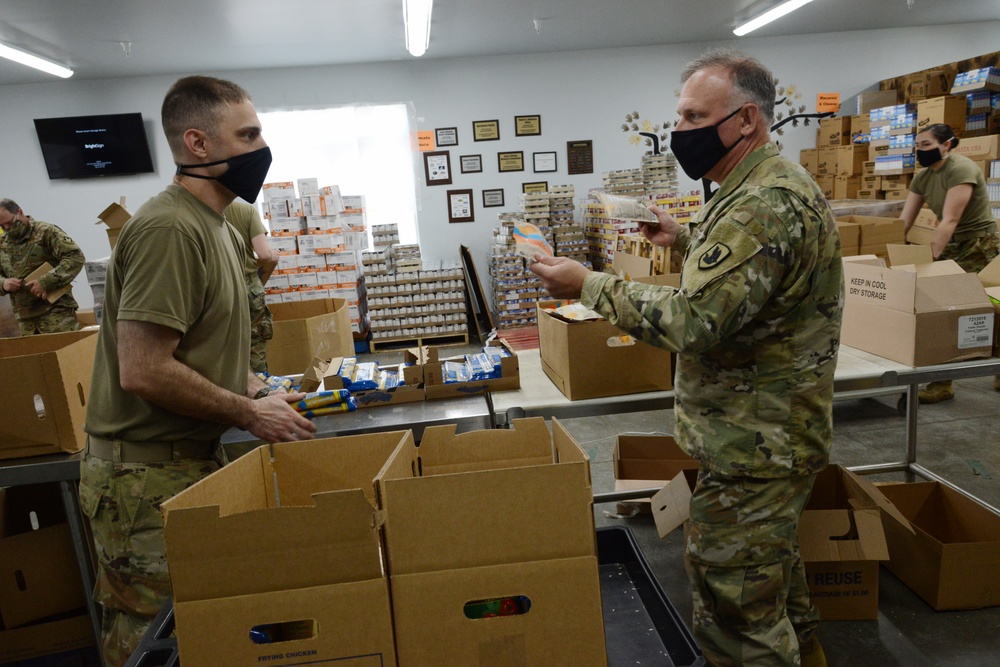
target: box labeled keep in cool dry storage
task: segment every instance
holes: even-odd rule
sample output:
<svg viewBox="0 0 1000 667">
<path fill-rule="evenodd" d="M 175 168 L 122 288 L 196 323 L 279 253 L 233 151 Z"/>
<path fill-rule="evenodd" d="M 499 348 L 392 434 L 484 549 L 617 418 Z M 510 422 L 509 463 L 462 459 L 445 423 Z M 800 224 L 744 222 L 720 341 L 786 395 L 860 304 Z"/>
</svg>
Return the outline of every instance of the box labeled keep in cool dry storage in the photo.
<svg viewBox="0 0 1000 667">
<path fill-rule="evenodd" d="M 879 488 L 898 511 L 898 515 L 884 513 L 883 519 L 890 554 L 887 568 L 936 610 L 969 609 L 1000 605 L 1000 516 L 968 497 L 938 482 L 918 482 L 914 483 L 884 485 Z"/>
<path fill-rule="evenodd" d="M 269 373 L 284 375 L 303 373 L 314 357 L 330 358 L 334 356 L 348 357 L 355 355 L 347 302 L 342 299 L 319 299 L 269 305 L 272 313 L 274 336 L 267 342 L 266 351 Z"/>
<path fill-rule="evenodd" d="M 655 347 L 626 335 L 622 331 L 605 320 L 567 322 L 554 316 L 544 309 L 562 304 L 556 301 L 540 301 L 537 306 L 540 357 L 543 371 L 563 394 L 571 400 L 666 390 L 672 388 L 672 370 L 670 354 L 667 350 Z"/>
<path fill-rule="evenodd" d="M 411 441 L 400 444 L 376 479 L 380 507 L 385 513 L 384 537 L 387 550 L 397 647 L 400 665 L 604 665 L 606 657 L 588 457 L 558 421 L 553 418 L 551 435 L 542 418 L 514 420 L 512 430 L 482 430 L 455 435 L 455 425 L 426 428 L 419 447 Z"/>
<path fill-rule="evenodd" d="M 222 665 L 332 663 L 346 666 L 395 665 L 391 610 L 379 530 L 381 519 L 376 507 L 373 479 L 392 452 L 412 441 L 412 432 L 394 432 L 261 446 L 165 502 L 165 540 L 172 581 L 177 638 L 184 665 Z M 251 629 L 257 638 L 271 640 L 260 644 L 251 640 Z"/>
<path fill-rule="evenodd" d="M 11 381 L 0 404 L 0 459 L 64 452 L 78 452 L 86 445 L 83 427 L 97 341 L 96 330 L 0 339 L 0 376 Z"/>
<path fill-rule="evenodd" d="M 967 274 L 954 262 L 949 260 L 892 269 L 884 266 L 880 260 L 870 257 L 845 258 L 844 267 L 846 296 L 841 337 L 841 343 L 911 366 L 925 366 L 991 356 L 995 310 L 976 274 Z"/>
</svg>

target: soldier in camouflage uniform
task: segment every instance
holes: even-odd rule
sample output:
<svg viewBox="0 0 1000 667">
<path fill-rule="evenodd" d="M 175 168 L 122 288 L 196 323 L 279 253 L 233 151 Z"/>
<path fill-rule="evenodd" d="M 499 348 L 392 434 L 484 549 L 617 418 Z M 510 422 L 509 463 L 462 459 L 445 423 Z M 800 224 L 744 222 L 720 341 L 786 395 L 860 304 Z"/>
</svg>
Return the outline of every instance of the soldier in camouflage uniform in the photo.
<svg viewBox="0 0 1000 667">
<path fill-rule="evenodd" d="M 244 268 L 248 298 L 251 330 L 250 369 L 257 373 L 267 372 L 266 355 L 266 342 L 273 337 L 273 321 L 271 312 L 266 303 L 262 277 L 270 274 L 277 262 L 277 255 L 268 245 L 266 239 L 266 230 L 255 207 L 242 201 L 234 201 L 225 211 L 226 220 L 238 231 L 245 242 L 245 253 Z"/>
<path fill-rule="evenodd" d="M 685 252 L 680 289 L 634 283 L 606 274 L 596 274 L 565 258 L 541 258 L 531 267 L 554 297 L 576 297 L 638 339 L 679 353 L 675 381 L 677 440 L 700 464 L 686 529 L 685 561 L 693 591 L 695 634 L 710 665 L 826 665 L 816 634 L 819 613 L 812 607 L 797 541 L 798 519 L 808 500 L 817 472 L 827 465 L 832 435 L 832 396 L 843 301 L 843 282 L 839 237 L 834 217 L 817 184 L 799 165 L 780 156 L 777 146 L 768 140 L 775 98 L 774 76 L 757 61 L 733 52 L 711 52 L 686 67 L 678 109 L 681 116 L 670 146 L 683 169 L 695 181 L 704 176 L 721 186 L 687 229 L 655 206 L 659 228 L 644 227 L 644 234 L 655 243 Z"/>
<path fill-rule="evenodd" d="M 171 589 L 160 509 L 161 503 L 218 468 L 224 457 L 218 440 L 228 426 L 239 426 L 267 443 L 309 438 L 316 428 L 289 405 L 304 394 L 269 395 L 267 387 L 248 370 L 249 318 L 243 269 L 244 243 L 222 214 L 237 195 L 254 201 L 270 166 L 270 156 L 247 92 L 229 81 L 197 76 L 179 80 L 165 96 L 161 121 L 177 167 L 173 183 L 138 209 L 122 231 L 108 267 L 103 322 L 99 333 L 85 427 L 88 438 L 80 479 L 81 508 L 89 519 L 97 557 L 98 576 L 93 598 L 103 606 L 102 652 L 107 667 L 121 667 L 129 658 Z"/>
<path fill-rule="evenodd" d="M 11 293 L 13 308 L 23 336 L 80 330 L 75 310 L 79 307 L 70 289 L 52 304 L 47 301 L 48 294 L 70 284 L 83 268 L 86 259 L 75 242 L 60 228 L 25 215 L 17 203 L 8 198 L 0 199 L 0 227 L 5 231 L 0 240 L 0 296 Z M 39 278 L 26 283 L 24 279 L 46 262 L 54 268 Z"/>
</svg>

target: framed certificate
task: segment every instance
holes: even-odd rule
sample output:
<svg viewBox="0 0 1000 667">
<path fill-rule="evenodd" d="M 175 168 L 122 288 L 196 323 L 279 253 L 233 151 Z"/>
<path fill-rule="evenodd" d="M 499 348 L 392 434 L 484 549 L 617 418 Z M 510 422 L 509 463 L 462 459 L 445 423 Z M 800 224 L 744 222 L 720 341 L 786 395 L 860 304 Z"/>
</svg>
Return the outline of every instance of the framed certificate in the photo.
<svg viewBox="0 0 1000 667">
<path fill-rule="evenodd" d="M 447 190 L 449 223 L 474 222 L 473 189 L 463 189 L 461 190 Z"/>
<path fill-rule="evenodd" d="M 451 170 L 450 165 L 450 155 L 448 151 L 432 151 L 423 153 L 424 159 L 426 186 L 431 186 L 452 184 Z"/>
<path fill-rule="evenodd" d="M 478 121 L 473 121 L 473 133 L 474 141 L 491 141 L 500 139 L 499 124 L 499 120 L 482 120 Z"/>
<path fill-rule="evenodd" d="M 533 169 L 535 173 L 552 172 L 557 172 L 557 154 L 554 150 L 550 152 L 537 152 L 533 153 Z"/>
<path fill-rule="evenodd" d="M 524 170 L 523 157 L 523 151 L 513 151 L 509 152 L 498 152 L 498 168 L 499 172 L 516 172 Z"/>
<path fill-rule="evenodd" d="M 435 130 L 435 137 L 437 147 L 458 145 L 457 127 L 452 127 L 450 128 L 439 128 Z"/>
<path fill-rule="evenodd" d="M 528 115 L 524 116 L 515 116 L 515 136 L 534 136 L 541 135 L 541 122 L 540 115 Z"/>
<path fill-rule="evenodd" d="M 460 157 L 460 165 L 461 173 L 482 173 L 482 162 L 481 155 L 464 155 Z"/>
<path fill-rule="evenodd" d="M 504 189 L 489 189 L 482 191 L 483 205 L 484 208 L 491 207 L 500 207 L 504 206 Z"/>
<path fill-rule="evenodd" d="M 538 182 L 526 182 L 522 184 L 522 192 L 525 194 L 529 194 L 540 193 L 548 191 L 548 185 L 547 181 L 542 181 Z"/>
</svg>

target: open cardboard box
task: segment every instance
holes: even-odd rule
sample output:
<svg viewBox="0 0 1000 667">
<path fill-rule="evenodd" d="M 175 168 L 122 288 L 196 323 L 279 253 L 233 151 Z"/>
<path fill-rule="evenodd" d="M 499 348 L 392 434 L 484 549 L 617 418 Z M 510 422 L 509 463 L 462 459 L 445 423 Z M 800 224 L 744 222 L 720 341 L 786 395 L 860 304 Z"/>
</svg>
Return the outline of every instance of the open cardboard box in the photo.
<svg viewBox="0 0 1000 667">
<path fill-rule="evenodd" d="M 443 362 L 447 360 L 461 360 L 464 356 L 448 356 L 449 351 L 447 347 L 437 346 L 428 346 L 422 349 L 424 392 L 427 399 L 447 398 L 465 396 L 495 391 L 515 390 L 520 388 L 519 360 L 512 348 L 503 339 L 494 339 L 489 346 L 504 348 L 510 355 L 501 359 L 501 376 L 498 378 L 465 382 L 445 383 L 444 378 Z"/>
<path fill-rule="evenodd" d="M 863 215 L 850 215 L 837 218 L 838 223 L 846 223 L 858 226 L 858 248 L 855 254 L 860 255 L 872 254 L 885 257 L 886 253 L 886 243 L 905 243 L 905 223 L 900 219 L 879 217 Z"/>
<path fill-rule="evenodd" d="M 662 487 L 680 472 L 686 470 L 697 470 L 698 462 L 683 451 L 671 435 L 652 435 L 622 434 L 617 437 L 613 457 L 616 492 Z M 650 499 L 638 499 L 619 504 L 620 510 L 630 505 L 637 507 L 640 512 L 650 513 Z"/>
<path fill-rule="evenodd" d="M 80 451 L 85 445 L 84 421 L 97 342 L 96 330 L 81 331 L 0 339 L 0 376 L 11 381 L 0 404 L 0 459 L 66 452 Z"/>
<path fill-rule="evenodd" d="M 4 629 L 0 630 L 0 663 L 21 660 L 93 644 L 92 628 L 85 612 L 86 601 L 77 566 L 72 540 L 61 501 L 58 484 L 48 483 L 0 489 L 0 614 Z"/>
<path fill-rule="evenodd" d="M 118 203 L 112 203 L 98 215 L 100 221 L 94 224 L 103 224 L 107 225 L 107 233 L 111 249 L 114 250 L 118 238 L 125 223 L 132 217 L 132 213 L 125 207 L 125 198 L 123 195 Z"/>
<path fill-rule="evenodd" d="M 911 366 L 925 366 L 991 356 L 995 315 L 993 307 L 976 275 L 966 273 L 951 260 L 889 268 L 873 257 L 845 258 L 844 267 L 846 296 L 841 337 L 841 343 Z"/>
<path fill-rule="evenodd" d="M 287 375 L 299 373 L 310 365 L 313 358 L 349 357 L 354 355 L 354 346 L 347 300 L 342 299 L 318 299 L 306 301 L 274 304 L 269 305 L 273 318 L 274 337 L 266 343 L 266 355 L 269 373 Z"/>
<path fill-rule="evenodd" d="M 171 574 L 179 651 L 184 665 L 255 665 L 264 661 L 396 665 L 390 601 L 379 531 L 382 516 L 376 507 L 373 479 L 395 448 L 413 443 L 411 432 L 391 432 L 261 446 L 164 503 L 166 551 Z M 275 641 L 258 644 L 249 639 L 251 629 L 263 627 Z"/>
<path fill-rule="evenodd" d="M 403 367 L 403 384 L 386 391 L 379 390 L 357 391 L 350 393 L 357 401 L 358 409 L 420 401 L 424 400 L 423 370 L 417 349 L 403 350 L 403 362 L 409 365 Z M 303 374 L 299 390 L 306 392 L 312 392 L 322 390 L 333 390 L 345 388 L 344 379 L 338 374 L 344 357 L 334 357 L 330 359 L 315 358 Z"/>
<path fill-rule="evenodd" d="M 519 665 L 604 665 L 606 657 L 588 457 L 556 418 L 550 432 L 542 418 L 515 420 L 511 430 L 480 430 L 456 435 L 454 425 L 427 427 L 418 448 L 411 440 L 400 444 L 376 479 L 380 507 L 385 513 L 384 537 L 388 559 L 399 664 L 426 665 L 514 664 Z M 498 599 L 528 601 L 513 614 L 484 619 L 472 612 L 479 602 Z"/>
<path fill-rule="evenodd" d="M 881 485 L 880 490 L 899 513 L 882 512 L 890 556 L 886 567 L 936 610 L 969 609 L 1000 605 L 1000 516 L 966 496 L 936 481 Z"/>
</svg>

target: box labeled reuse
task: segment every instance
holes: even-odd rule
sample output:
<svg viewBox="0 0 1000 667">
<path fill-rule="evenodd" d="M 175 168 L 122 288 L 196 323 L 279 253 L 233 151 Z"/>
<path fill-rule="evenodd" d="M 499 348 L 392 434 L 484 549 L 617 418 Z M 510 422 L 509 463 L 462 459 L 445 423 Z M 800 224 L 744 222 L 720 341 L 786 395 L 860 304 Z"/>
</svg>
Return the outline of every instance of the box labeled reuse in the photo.
<svg viewBox="0 0 1000 667">
<path fill-rule="evenodd" d="M 273 316 L 273 338 L 267 342 L 266 351 L 269 373 L 282 375 L 299 374 L 306 370 L 314 357 L 354 356 L 354 347 L 347 302 L 342 299 L 319 299 L 269 305 Z"/>
<path fill-rule="evenodd" d="M 83 427 L 97 340 L 95 329 L 83 331 L 0 339 L 0 376 L 13 382 L 6 390 L 4 400 L 0 402 L 0 459 L 64 452 L 78 452 L 86 445 Z"/>
<path fill-rule="evenodd" d="M 178 644 L 184 665 L 223 665 L 325 663 L 392 666 L 396 665 L 389 594 L 379 530 L 381 519 L 376 506 L 373 479 L 396 447 L 412 442 L 412 432 L 400 431 L 261 446 L 165 502 L 165 541 L 172 582 Z M 249 640 L 252 635 L 267 640 L 261 643 Z"/>
<path fill-rule="evenodd" d="M 949 260 L 895 269 L 885 267 L 880 261 L 870 257 L 849 258 L 844 264 L 846 296 L 841 337 L 842 343 L 910 366 L 924 366 L 991 356 L 995 311 L 977 275 L 965 273 L 954 261 Z"/>
<path fill-rule="evenodd" d="M 571 323 L 558 318 L 545 310 L 560 302 L 542 301 L 537 304 L 540 357 L 543 370 L 561 392 L 571 400 L 645 392 L 668 390 L 672 387 L 672 371 L 670 354 L 667 350 L 655 347 L 626 335 L 606 320 L 599 320 Z"/>
<path fill-rule="evenodd" d="M 402 665 L 606 665 L 606 657 L 588 457 L 557 419 L 553 419 L 551 435 L 542 418 L 515 420 L 511 430 L 482 430 L 455 435 L 455 425 L 427 427 L 418 448 L 412 441 L 400 444 L 376 479 L 379 502 L 385 513 L 384 538 L 387 549 L 398 657 Z"/>
<path fill-rule="evenodd" d="M 884 513 L 883 520 L 890 553 L 888 568 L 901 580 L 936 610 L 967 609 L 1000 605 L 1000 538 L 1000 516 L 968 497 L 938 482 L 883 485 L 880 489 L 899 514 Z"/>
</svg>

